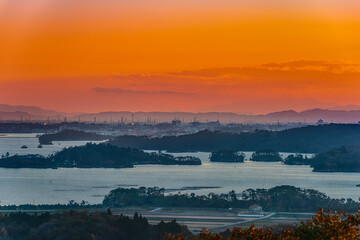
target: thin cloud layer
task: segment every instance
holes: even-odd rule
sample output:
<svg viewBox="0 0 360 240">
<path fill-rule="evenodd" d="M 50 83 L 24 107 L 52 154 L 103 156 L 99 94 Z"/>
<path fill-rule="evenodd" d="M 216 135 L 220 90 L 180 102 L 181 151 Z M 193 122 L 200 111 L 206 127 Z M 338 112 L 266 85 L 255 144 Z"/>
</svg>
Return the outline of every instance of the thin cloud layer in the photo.
<svg viewBox="0 0 360 240">
<path fill-rule="evenodd" d="M 255 75 L 260 74 L 265 72 L 263 71 L 276 72 L 280 71 L 289 72 L 317 72 L 342 74 L 351 73 L 360 73 L 360 64 L 356 63 L 347 62 L 339 61 L 321 61 L 301 60 L 296 61 L 280 62 L 274 63 L 270 63 L 247 67 L 233 68 L 221 68 L 203 69 L 192 71 L 184 71 L 177 73 L 171 73 L 171 75 L 181 76 L 188 77 L 201 77 L 206 78 L 225 77 L 229 78 L 237 76 L 240 77 L 251 75 Z"/>
<path fill-rule="evenodd" d="M 93 90 L 93 91 L 101 93 L 107 93 L 126 94 L 152 94 L 156 95 L 160 94 L 173 95 L 195 95 L 192 93 L 183 92 L 167 91 L 150 91 L 132 90 L 120 88 L 107 88 L 95 87 L 91 89 Z"/>
<path fill-rule="evenodd" d="M 32 80 L 17 81 L 0 83 L 0 102 L 12 104 L 23 104 L 25 98 L 28 105 L 36 105 L 44 108 L 65 111 L 92 111 L 117 110 L 146 111 L 201 111 L 205 110 L 262 113 L 270 111 L 278 111 L 290 109 L 297 110 L 303 110 L 314 107 L 332 107 L 338 105 L 360 104 L 359 96 L 360 92 L 360 77 L 359 64 L 337 61 L 316 61 L 300 60 L 234 68 L 217 68 L 175 72 L 160 74 L 128 74 L 87 78 L 61 78 L 45 79 L 36 81 Z"/>
<path fill-rule="evenodd" d="M 110 77 L 116 81 L 134 86 L 138 86 L 145 85 L 151 87 L 166 87 L 167 89 L 183 87 L 192 87 L 199 88 L 200 92 L 210 91 L 215 88 L 219 93 L 221 89 L 228 88 L 234 89 L 239 88 L 245 89 L 262 88 L 277 88 L 288 89 L 317 87 L 315 88 L 348 87 L 357 86 L 360 78 L 360 64 L 337 61 L 317 61 L 302 60 L 298 61 L 294 61 L 275 63 L 271 63 L 247 67 L 231 68 L 220 68 L 204 69 L 189 71 L 174 72 L 165 74 L 142 74 L 120 75 Z"/>
</svg>

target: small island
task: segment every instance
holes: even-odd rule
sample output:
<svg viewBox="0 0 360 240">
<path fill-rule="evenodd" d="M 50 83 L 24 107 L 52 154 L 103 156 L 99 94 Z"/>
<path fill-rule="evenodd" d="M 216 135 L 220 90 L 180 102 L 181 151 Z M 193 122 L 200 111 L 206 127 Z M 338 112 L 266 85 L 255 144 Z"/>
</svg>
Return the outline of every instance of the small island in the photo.
<svg viewBox="0 0 360 240">
<path fill-rule="evenodd" d="M 43 156 L 36 154 L 29 154 L 27 155 L 18 155 L 8 156 L 10 155 L 3 156 L 0 160 L 0 167 L 5 168 L 52 168 L 53 165 L 51 160 Z"/>
<path fill-rule="evenodd" d="M 268 149 L 263 149 L 265 150 L 260 150 L 253 153 L 250 159 L 252 161 L 273 162 L 278 162 L 282 161 L 282 159 L 279 153 L 275 151 Z"/>
<path fill-rule="evenodd" d="M 225 150 L 221 150 L 223 151 L 212 152 L 210 155 L 210 161 L 213 162 L 244 162 L 245 157 L 244 153 L 240 153 L 235 151 Z"/>
<path fill-rule="evenodd" d="M 303 156 L 302 154 L 291 154 L 284 159 L 283 158 L 283 163 L 287 165 L 310 165 L 311 163 L 311 159 L 308 158 Z"/>
<path fill-rule="evenodd" d="M 66 129 L 64 130 L 56 133 L 46 134 L 41 135 L 38 137 L 40 145 L 50 145 L 54 144 L 51 142 L 56 141 L 100 141 L 109 139 L 111 137 L 104 135 L 96 134 L 96 133 L 80 131 L 71 129 Z"/>
<path fill-rule="evenodd" d="M 174 157 L 173 155 L 161 153 L 147 153 L 141 150 L 130 148 L 119 148 L 105 143 L 97 144 L 89 143 L 83 146 L 70 147 L 47 157 L 32 154 L 26 155 L 12 155 L 14 156 L 4 155 L 0 160 L 0 167 L 7 168 L 51 168 L 55 169 L 60 167 L 63 168 L 130 168 L 135 166 L 133 165 L 148 164 L 173 165 L 201 165 L 201 162 L 199 158 L 187 156 L 185 157 Z"/>
<path fill-rule="evenodd" d="M 344 146 L 342 147 L 333 149 L 329 151 L 315 154 L 314 156 L 310 158 L 304 157 L 300 154 L 290 155 L 283 160 L 283 163 L 289 165 L 308 165 L 313 168 L 313 172 L 360 172 L 360 146 Z M 360 186 L 360 184 L 356 186 L 358 187 Z"/>
<path fill-rule="evenodd" d="M 313 167 L 313 171 L 318 172 L 360 172 L 360 147 L 350 146 L 352 147 L 348 147 L 342 146 L 344 147 L 334 149 L 327 152 L 318 153 L 312 158 L 311 163 L 311 167 Z"/>
</svg>

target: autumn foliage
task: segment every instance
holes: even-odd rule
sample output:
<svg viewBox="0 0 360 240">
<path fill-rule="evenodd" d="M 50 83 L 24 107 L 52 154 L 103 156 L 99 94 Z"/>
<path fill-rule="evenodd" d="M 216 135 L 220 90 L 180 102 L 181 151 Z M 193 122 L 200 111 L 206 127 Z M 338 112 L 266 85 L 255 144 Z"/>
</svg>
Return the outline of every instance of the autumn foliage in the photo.
<svg viewBox="0 0 360 240">
<path fill-rule="evenodd" d="M 305 221 L 292 229 L 285 229 L 280 232 L 276 232 L 271 229 L 257 228 L 253 225 L 246 229 L 234 227 L 229 237 L 225 237 L 221 234 L 213 233 L 207 230 L 203 230 L 199 235 L 194 238 L 194 240 L 303 240 L 329 240 L 342 239 L 347 240 L 360 238 L 360 212 L 353 214 L 348 214 L 340 211 L 336 212 L 328 211 L 324 212 L 321 208 L 319 211 L 311 220 Z M 168 235 L 168 240 L 184 240 L 185 238 L 181 236 Z"/>
</svg>

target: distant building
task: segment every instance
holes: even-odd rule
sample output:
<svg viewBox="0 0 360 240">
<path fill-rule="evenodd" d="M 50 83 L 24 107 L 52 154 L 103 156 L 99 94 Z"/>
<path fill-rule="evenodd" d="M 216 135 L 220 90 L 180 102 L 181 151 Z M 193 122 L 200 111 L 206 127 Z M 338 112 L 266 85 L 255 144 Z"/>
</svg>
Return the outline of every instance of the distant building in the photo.
<svg viewBox="0 0 360 240">
<path fill-rule="evenodd" d="M 190 123 L 190 126 L 195 127 L 197 127 L 201 125 L 201 123 L 197 121 L 194 121 Z"/>
<path fill-rule="evenodd" d="M 321 119 L 319 119 L 316 124 L 324 124 L 324 121 Z"/>
<path fill-rule="evenodd" d="M 256 211 L 256 213 L 264 211 L 263 210 L 263 209 L 260 205 L 254 204 L 250 206 L 249 209 L 250 211 L 255 213 Z"/>
<path fill-rule="evenodd" d="M 172 125 L 176 126 L 180 126 L 181 125 L 181 121 L 179 120 L 173 120 L 172 123 Z"/>
<path fill-rule="evenodd" d="M 263 210 L 261 206 L 256 204 L 254 204 L 250 206 L 248 210 L 242 211 L 237 214 L 239 217 L 254 218 L 260 218 L 264 217 Z"/>
</svg>

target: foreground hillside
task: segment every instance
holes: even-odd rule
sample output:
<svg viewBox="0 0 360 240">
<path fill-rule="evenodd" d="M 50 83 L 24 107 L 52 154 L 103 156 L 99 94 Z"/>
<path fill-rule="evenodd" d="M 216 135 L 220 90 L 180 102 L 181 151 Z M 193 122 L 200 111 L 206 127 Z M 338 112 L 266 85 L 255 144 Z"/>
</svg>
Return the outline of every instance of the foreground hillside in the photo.
<svg viewBox="0 0 360 240">
<path fill-rule="evenodd" d="M 193 194 L 176 194 L 164 195 L 165 190 L 158 188 L 147 188 L 129 189 L 119 188 L 112 191 L 104 198 L 103 205 L 89 205 L 84 201 L 80 204 L 70 201 L 68 205 L 43 205 L 1 206 L 0 211 L 6 212 L 10 210 L 21 211 L 25 210 L 38 211 L 51 211 L 56 213 L 28 214 L 20 212 L 5 214 L 0 214 L 0 240 L 6 240 L 24 239 L 29 240 L 46 240 L 50 239 L 65 240 L 108 240 L 116 239 L 129 240 L 163 240 L 167 239 L 178 240 L 221 240 L 233 240 L 260 239 L 264 240 L 297 239 L 358 239 L 360 232 L 360 224 L 359 203 L 351 200 L 337 199 L 332 199 L 317 191 L 309 189 L 302 189 L 289 186 L 281 186 L 269 189 L 248 189 L 239 195 L 232 191 L 227 194 L 210 194 L 206 196 L 201 196 Z M 303 212 L 307 215 L 311 212 L 316 212 L 321 206 L 325 209 L 344 210 L 353 214 L 345 214 L 341 212 L 325 212 L 321 210 L 310 220 L 302 222 L 298 221 L 296 226 L 285 218 L 281 224 L 270 222 L 263 228 L 241 228 L 235 227 L 232 231 L 228 230 L 219 234 L 214 233 L 204 230 L 200 235 L 196 236 L 189 232 L 188 227 L 179 225 L 175 220 L 168 223 L 153 221 L 153 225 L 149 224 L 147 219 L 136 213 L 133 218 L 121 215 L 113 215 L 109 207 L 124 211 L 128 209 L 135 209 L 129 206 L 145 206 L 157 209 L 166 206 L 176 209 L 181 209 L 173 207 L 183 207 L 203 209 L 215 209 L 219 211 L 223 211 L 228 214 L 230 209 L 236 211 L 247 209 L 255 204 L 261 204 L 265 211 L 280 212 L 286 211 Z M 159 213 L 160 219 L 167 218 L 167 214 Z M 235 220 L 235 225 L 243 223 L 243 219 Z M 225 229 L 231 225 L 224 225 Z M 182 214 L 178 215 L 180 221 Z"/>
<path fill-rule="evenodd" d="M 89 213 L 85 211 L 71 211 L 51 214 L 47 213 L 37 214 L 18 213 L 0 214 L 0 239 L 7 240 L 54 240 L 128 240 L 213 240 L 300 240 L 359 239 L 360 233 L 360 213 L 348 214 L 340 212 L 325 212 L 320 209 L 318 213 L 310 220 L 304 221 L 297 225 L 287 226 L 289 225 L 277 226 L 272 227 L 258 228 L 252 226 L 248 228 L 234 227 L 232 231 L 228 230 L 219 234 L 204 230 L 197 236 L 191 233 L 186 226 L 179 225 L 175 220 L 167 223 L 162 221 L 155 225 L 150 225 L 147 219 L 135 213 L 133 218 L 122 215 L 112 215 L 110 208 L 105 212 L 97 212 Z"/>
<path fill-rule="evenodd" d="M 166 223 L 162 222 L 156 225 L 150 225 L 146 219 L 136 213 L 133 218 L 121 215 L 114 216 L 109 209 L 107 212 L 101 212 L 89 213 L 85 211 L 78 212 L 72 211 L 52 214 L 46 213 L 38 215 L 39 214 L 32 215 L 24 213 L 13 213 L 6 215 L 0 214 L 0 224 L 1 228 L 0 235 L 0 240 L 79 240 L 156 240 L 166 239 L 165 233 L 180 234 L 185 236 L 191 234 L 186 227 L 180 225 L 174 221 Z"/>
<path fill-rule="evenodd" d="M 204 230 L 196 237 L 192 239 L 197 240 L 336 240 L 340 239 L 349 240 L 355 240 L 360 238 L 360 213 L 348 214 L 341 212 L 324 212 L 321 208 L 318 213 L 310 220 L 301 222 L 301 224 L 286 228 L 280 231 L 273 231 L 272 228 L 267 228 L 257 229 L 253 226 L 244 229 L 240 227 L 234 227 L 232 231 L 229 230 L 219 234 Z M 171 240 L 179 240 L 190 239 L 183 236 L 177 236 L 173 234 L 169 234 L 168 237 Z"/>
<path fill-rule="evenodd" d="M 248 132 L 237 134 L 219 132 L 203 131 L 194 134 L 178 136 L 171 136 L 159 138 L 154 138 L 130 136 L 120 136 L 115 139 L 110 141 L 111 144 L 121 147 L 130 147 L 142 149 L 151 149 L 172 151 L 176 152 L 195 151 L 209 151 L 209 152 L 221 150 L 248 151 L 254 151 L 266 148 L 277 151 L 288 152 L 302 152 L 313 153 L 325 151 L 346 145 L 360 145 L 360 124 L 328 124 L 330 125 L 309 126 L 305 127 L 273 132 L 273 131 L 263 131 Z"/>
</svg>

